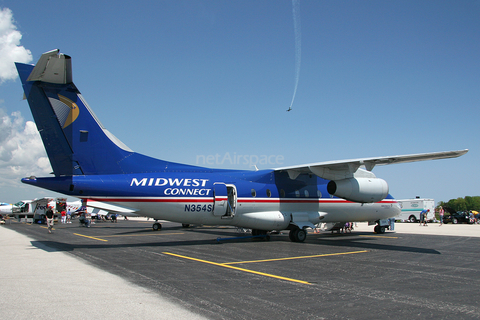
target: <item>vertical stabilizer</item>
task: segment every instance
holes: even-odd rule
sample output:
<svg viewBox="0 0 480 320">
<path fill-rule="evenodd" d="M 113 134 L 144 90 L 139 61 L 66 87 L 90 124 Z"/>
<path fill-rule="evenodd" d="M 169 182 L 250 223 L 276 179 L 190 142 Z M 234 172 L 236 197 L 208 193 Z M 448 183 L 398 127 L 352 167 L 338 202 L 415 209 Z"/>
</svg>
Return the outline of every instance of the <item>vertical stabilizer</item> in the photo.
<svg viewBox="0 0 480 320">
<path fill-rule="evenodd" d="M 90 175 L 153 172 L 162 171 L 179 165 L 152 158 L 133 152 L 112 134 L 104 128 L 84 99 L 72 81 L 72 66 L 70 57 L 54 50 L 43 54 L 35 66 L 18 63 L 16 64 L 26 96 L 52 166 L 55 176 Z"/>
</svg>

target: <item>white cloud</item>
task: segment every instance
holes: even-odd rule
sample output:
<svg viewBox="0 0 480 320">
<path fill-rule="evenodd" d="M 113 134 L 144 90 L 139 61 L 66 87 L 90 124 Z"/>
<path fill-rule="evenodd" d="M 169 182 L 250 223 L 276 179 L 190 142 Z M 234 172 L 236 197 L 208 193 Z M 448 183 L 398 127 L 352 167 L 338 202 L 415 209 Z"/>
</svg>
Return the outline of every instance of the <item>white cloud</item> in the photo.
<svg viewBox="0 0 480 320">
<path fill-rule="evenodd" d="M 47 176 L 52 170 L 43 145 L 42 141 L 34 123 L 30 121 L 25 122 L 20 112 L 13 112 L 10 116 L 0 109 L 0 173 L 1 181 L 5 182 L 10 180 L 19 181 L 20 178 L 32 175 L 41 176 Z"/>
<path fill-rule="evenodd" d="M 22 35 L 17 29 L 14 23 L 13 14 L 9 8 L 3 8 L 0 12 L 0 84 L 8 80 L 16 80 L 17 74 L 14 62 L 28 63 L 32 61 L 32 55 L 30 51 L 22 46 L 20 46 L 20 42 Z"/>
</svg>

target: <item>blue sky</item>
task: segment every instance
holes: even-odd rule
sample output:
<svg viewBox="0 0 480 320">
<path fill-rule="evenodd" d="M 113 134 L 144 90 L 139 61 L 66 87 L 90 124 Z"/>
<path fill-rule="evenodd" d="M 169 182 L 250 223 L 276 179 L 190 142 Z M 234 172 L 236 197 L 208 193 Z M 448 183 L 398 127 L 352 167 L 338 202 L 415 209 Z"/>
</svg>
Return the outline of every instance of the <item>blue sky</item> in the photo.
<svg viewBox="0 0 480 320">
<path fill-rule="evenodd" d="M 323 161 L 464 149 L 470 149 L 469 154 L 457 159 L 377 167 L 373 173 L 389 182 L 391 195 L 400 199 L 418 196 L 447 201 L 452 198 L 480 195 L 478 161 L 479 157 L 480 53 L 480 1 L 300 1 L 301 60 L 298 87 L 291 112 L 286 112 L 292 100 L 298 63 L 291 1 L 116 1 L 114 6 L 108 1 L 50 1 L 48 5 L 39 1 L 0 1 L 0 9 L 9 8 L 13 16 L 12 27 L 23 37 L 13 45 L 0 48 L 0 57 L 20 50 L 31 54 L 31 63 L 35 63 L 42 53 L 56 48 L 73 57 L 73 80 L 103 124 L 129 147 L 138 152 L 171 161 L 222 168 L 253 169 L 240 160 L 267 157 L 274 163 L 257 163 L 258 168 L 270 168 Z M 18 80 L 3 78 L 0 87 L 0 114 L 11 135 L 0 134 L 0 200 L 8 202 L 45 196 L 53 193 L 19 184 L 20 178 L 30 175 L 48 175 L 48 164 L 43 163 L 44 151 L 35 139 L 27 123 L 32 117 Z M 212 165 L 201 161 L 209 156 L 217 158 Z"/>
</svg>

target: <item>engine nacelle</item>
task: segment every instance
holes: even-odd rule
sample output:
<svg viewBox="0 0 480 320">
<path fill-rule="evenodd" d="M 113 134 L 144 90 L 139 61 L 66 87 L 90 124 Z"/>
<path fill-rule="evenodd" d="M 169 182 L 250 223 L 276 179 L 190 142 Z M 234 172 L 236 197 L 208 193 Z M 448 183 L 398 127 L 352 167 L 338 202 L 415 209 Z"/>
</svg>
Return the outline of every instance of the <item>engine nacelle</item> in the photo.
<svg viewBox="0 0 480 320">
<path fill-rule="evenodd" d="M 351 178 L 335 181 L 333 180 L 328 183 L 327 187 L 327 191 L 331 194 L 350 201 L 362 203 L 371 203 L 381 201 L 387 197 L 389 190 L 388 184 L 385 180 L 377 178 Z"/>
</svg>

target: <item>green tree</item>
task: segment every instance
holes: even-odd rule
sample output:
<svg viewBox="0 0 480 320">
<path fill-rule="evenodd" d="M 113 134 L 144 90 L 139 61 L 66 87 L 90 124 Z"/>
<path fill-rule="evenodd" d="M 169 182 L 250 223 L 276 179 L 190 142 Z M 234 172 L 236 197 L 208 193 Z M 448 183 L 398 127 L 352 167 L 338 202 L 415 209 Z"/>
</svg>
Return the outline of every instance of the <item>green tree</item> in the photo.
<svg viewBox="0 0 480 320">
<path fill-rule="evenodd" d="M 447 207 L 452 209 L 456 211 L 470 211 L 468 210 L 480 211 L 480 196 L 467 196 L 464 198 L 451 199 L 447 202 L 440 201 L 438 205 L 443 207 Z"/>
<path fill-rule="evenodd" d="M 480 207 L 480 196 L 476 196 L 472 197 L 470 196 L 466 196 L 465 199 L 467 210 L 472 210 L 479 211 Z"/>
<path fill-rule="evenodd" d="M 459 198 L 455 199 L 451 199 L 446 205 L 456 211 L 463 211 L 467 210 L 466 203 L 464 198 Z"/>
</svg>

